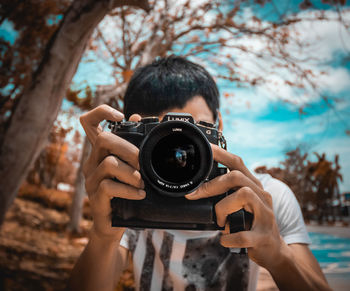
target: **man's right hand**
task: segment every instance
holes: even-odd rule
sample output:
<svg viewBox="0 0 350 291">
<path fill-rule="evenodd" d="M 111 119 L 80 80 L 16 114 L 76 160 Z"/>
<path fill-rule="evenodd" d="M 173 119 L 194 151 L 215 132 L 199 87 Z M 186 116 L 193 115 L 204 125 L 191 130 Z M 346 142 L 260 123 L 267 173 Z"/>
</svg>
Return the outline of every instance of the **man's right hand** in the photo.
<svg viewBox="0 0 350 291">
<path fill-rule="evenodd" d="M 113 227 L 111 225 L 111 212 L 110 201 L 113 197 L 117 197 L 135 200 L 140 200 L 145 197 L 144 184 L 139 171 L 139 149 L 134 145 L 112 133 L 103 131 L 99 123 L 105 120 L 120 121 L 124 118 L 123 114 L 107 105 L 101 105 L 81 116 L 80 121 L 92 146 L 91 153 L 84 166 L 85 186 L 90 202 L 91 211 L 93 218 L 93 226 L 92 230 L 99 238 L 116 240 L 120 239 L 124 229 Z M 116 178 L 118 182 L 111 179 Z"/>
</svg>

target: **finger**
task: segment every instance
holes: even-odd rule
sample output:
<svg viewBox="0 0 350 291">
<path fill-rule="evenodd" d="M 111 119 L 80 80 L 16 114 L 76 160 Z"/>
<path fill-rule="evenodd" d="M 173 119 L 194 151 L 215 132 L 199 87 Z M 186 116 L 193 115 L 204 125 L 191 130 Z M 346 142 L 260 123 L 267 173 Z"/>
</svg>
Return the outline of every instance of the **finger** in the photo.
<svg viewBox="0 0 350 291">
<path fill-rule="evenodd" d="M 122 113 L 115 109 L 105 104 L 99 106 L 92 110 L 84 114 L 80 117 L 80 121 L 82 125 L 91 144 L 94 144 L 96 139 L 98 135 L 102 130 L 101 126 L 98 124 L 104 120 L 120 121 L 125 117 Z"/>
<path fill-rule="evenodd" d="M 205 198 L 222 194 L 230 190 L 240 187 L 246 187 L 244 186 L 250 187 L 254 191 L 258 193 L 264 191 L 259 187 L 251 180 L 241 172 L 237 170 L 234 170 L 228 173 L 217 177 L 203 184 L 195 191 L 191 193 L 186 195 L 185 197 L 190 200 L 195 200 Z"/>
<path fill-rule="evenodd" d="M 91 158 L 89 162 L 91 163 L 90 167 L 95 168 L 99 165 L 106 156 L 110 155 L 114 155 L 138 170 L 140 169 L 138 156 L 139 154 L 139 150 L 137 147 L 126 140 L 112 133 L 108 132 L 101 132 L 97 138 L 91 154 Z"/>
<path fill-rule="evenodd" d="M 217 224 L 221 227 L 225 225 L 227 215 L 231 214 L 242 209 L 242 208 L 249 212 L 253 212 L 254 218 L 254 222 L 259 220 L 261 216 L 261 212 L 266 208 L 264 204 L 261 200 L 256 193 L 254 193 L 252 189 L 248 187 L 244 187 L 219 201 L 215 206 L 215 210 L 217 218 Z"/>
<path fill-rule="evenodd" d="M 129 121 L 138 122 L 143 118 L 138 114 L 134 114 L 130 116 Z"/>
<path fill-rule="evenodd" d="M 98 189 L 94 194 L 89 197 L 90 201 L 91 201 L 92 211 L 96 211 L 100 215 L 104 213 L 110 213 L 111 211 L 110 201 L 113 197 L 117 197 L 122 198 L 133 200 L 140 200 L 144 199 L 146 194 L 145 191 L 128 185 L 116 182 L 110 179 L 105 179 L 100 182 Z"/>
<path fill-rule="evenodd" d="M 114 156 L 107 156 L 99 165 L 94 171 L 86 180 L 86 188 L 88 193 L 92 193 L 96 191 L 98 186 L 102 180 L 106 179 L 117 178 L 121 182 L 128 184 L 136 188 L 144 188 L 144 183 L 141 177 L 140 172 L 130 166 Z"/>
<path fill-rule="evenodd" d="M 236 248 L 249 248 L 254 247 L 257 240 L 256 238 L 256 234 L 254 232 L 250 231 L 241 231 L 243 232 L 239 232 L 230 234 L 226 234 L 221 236 L 220 241 L 221 245 L 225 247 Z"/>
<path fill-rule="evenodd" d="M 245 165 L 243 161 L 240 157 L 229 152 L 223 149 L 216 145 L 212 144 L 211 144 L 214 160 L 224 165 L 229 168 L 230 171 L 234 170 L 238 170 L 240 171 L 250 179 L 257 185 L 261 188 L 263 188 L 261 183 L 248 169 Z"/>
<path fill-rule="evenodd" d="M 117 197 L 132 200 L 140 200 L 144 199 L 146 194 L 144 190 L 136 188 L 132 186 L 117 182 L 114 181 L 110 179 L 106 179 L 102 180 L 95 195 L 96 199 L 102 199 L 100 200 L 106 199 L 111 200 L 113 197 Z"/>
</svg>

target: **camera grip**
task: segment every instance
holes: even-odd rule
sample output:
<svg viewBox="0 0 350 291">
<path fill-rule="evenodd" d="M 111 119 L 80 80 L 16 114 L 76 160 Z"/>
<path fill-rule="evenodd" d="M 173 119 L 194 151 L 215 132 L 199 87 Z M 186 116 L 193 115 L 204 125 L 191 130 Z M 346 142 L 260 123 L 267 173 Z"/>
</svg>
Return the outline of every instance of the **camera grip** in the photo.
<svg viewBox="0 0 350 291">
<path fill-rule="evenodd" d="M 230 233 L 235 233 L 237 232 L 250 230 L 253 222 L 254 216 L 253 214 L 243 209 L 228 215 L 227 217 L 227 221 L 229 225 Z M 247 250 L 246 248 L 242 248 L 240 252 L 242 254 L 247 254 Z"/>
</svg>

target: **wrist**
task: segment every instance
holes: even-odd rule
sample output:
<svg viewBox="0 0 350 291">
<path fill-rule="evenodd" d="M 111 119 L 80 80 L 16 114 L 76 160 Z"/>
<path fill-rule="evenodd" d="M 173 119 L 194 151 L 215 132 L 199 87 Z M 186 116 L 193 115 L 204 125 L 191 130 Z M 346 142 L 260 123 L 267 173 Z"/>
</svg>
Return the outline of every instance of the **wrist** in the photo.
<svg viewBox="0 0 350 291">
<path fill-rule="evenodd" d="M 114 228 L 112 232 L 109 234 L 105 234 L 101 232 L 93 225 L 90 231 L 89 235 L 90 241 L 92 241 L 100 245 L 106 246 L 111 244 L 115 245 L 119 243 L 125 230 L 125 228 Z"/>
<path fill-rule="evenodd" d="M 288 246 L 283 240 L 284 239 L 280 238 L 281 242 L 280 247 L 276 254 L 276 256 L 274 256 L 274 258 L 266 268 L 272 275 L 276 274 L 280 271 L 284 269 L 295 261 L 293 259 L 293 254 Z"/>
</svg>

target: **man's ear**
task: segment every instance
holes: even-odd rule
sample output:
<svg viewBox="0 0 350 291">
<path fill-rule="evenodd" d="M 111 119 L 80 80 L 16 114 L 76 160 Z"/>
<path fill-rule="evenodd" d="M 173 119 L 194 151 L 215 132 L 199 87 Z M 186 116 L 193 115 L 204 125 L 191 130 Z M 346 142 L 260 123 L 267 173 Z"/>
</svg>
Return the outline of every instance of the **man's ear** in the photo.
<svg viewBox="0 0 350 291">
<path fill-rule="evenodd" d="M 223 123 L 222 116 L 220 111 L 217 111 L 218 115 L 219 122 L 218 129 L 220 131 L 224 130 L 223 129 Z"/>
</svg>

